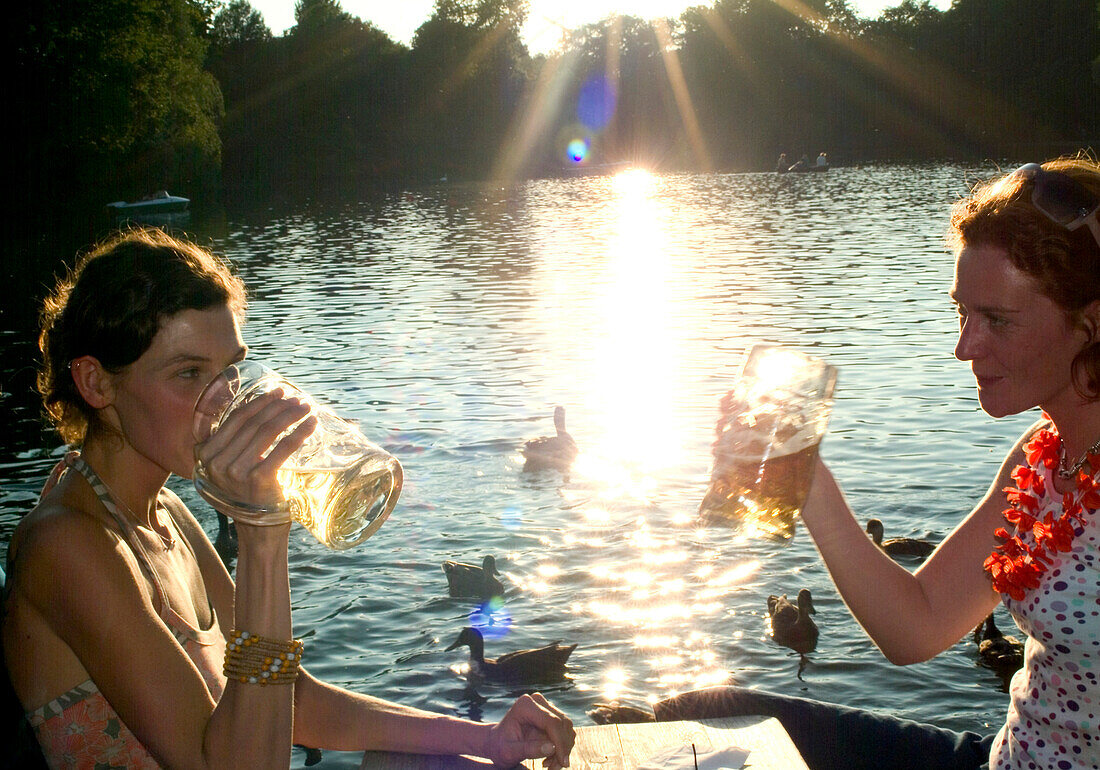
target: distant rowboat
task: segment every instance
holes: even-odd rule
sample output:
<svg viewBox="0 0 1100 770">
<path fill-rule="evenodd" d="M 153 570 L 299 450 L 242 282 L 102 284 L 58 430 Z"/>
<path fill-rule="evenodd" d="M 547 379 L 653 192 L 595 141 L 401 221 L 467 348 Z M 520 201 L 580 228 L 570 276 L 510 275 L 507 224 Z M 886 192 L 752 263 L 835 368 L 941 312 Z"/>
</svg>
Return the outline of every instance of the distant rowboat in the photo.
<svg viewBox="0 0 1100 770">
<path fill-rule="evenodd" d="M 131 202 L 118 201 L 106 204 L 108 211 L 119 221 L 128 220 L 153 224 L 167 224 L 184 219 L 189 215 L 188 209 L 190 200 L 184 197 L 171 195 L 164 189 L 140 200 Z"/>
</svg>

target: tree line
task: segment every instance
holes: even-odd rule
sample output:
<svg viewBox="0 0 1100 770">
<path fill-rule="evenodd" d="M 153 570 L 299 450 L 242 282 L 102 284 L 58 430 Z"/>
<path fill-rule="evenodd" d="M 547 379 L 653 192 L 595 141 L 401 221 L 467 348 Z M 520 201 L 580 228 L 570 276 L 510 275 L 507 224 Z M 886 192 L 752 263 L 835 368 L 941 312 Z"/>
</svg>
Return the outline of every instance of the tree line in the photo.
<svg viewBox="0 0 1100 770">
<path fill-rule="evenodd" d="M 889 159 L 1044 157 L 1100 142 L 1100 4 L 1095 0 L 957 0 L 943 12 L 926 0 L 905 0 L 871 21 L 858 17 L 847 0 L 722 0 L 690 8 L 677 19 L 646 20 L 621 15 L 563 33 L 559 50 L 549 56 L 529 54 L 519 34 L 528 14 L 526 0 L 439 0 L 408 46 L 343 10 L 338 0 L 297 0 L 294 27 L 276 37 L 246 0 L 68 0 L 62 3 L 20 3 L 8 11 L 15 135 L 9 178 L 25 206 L 46 199 L 89 207 L 165 188 L 194 198 L 335 190 L 441 179 L 516 179 L 567 172 L 571 167 L 627 161 L 663 170 L 770 170 L 777 156 L 827 151 L 835 163 L 858 163 Z"/>
</svg>

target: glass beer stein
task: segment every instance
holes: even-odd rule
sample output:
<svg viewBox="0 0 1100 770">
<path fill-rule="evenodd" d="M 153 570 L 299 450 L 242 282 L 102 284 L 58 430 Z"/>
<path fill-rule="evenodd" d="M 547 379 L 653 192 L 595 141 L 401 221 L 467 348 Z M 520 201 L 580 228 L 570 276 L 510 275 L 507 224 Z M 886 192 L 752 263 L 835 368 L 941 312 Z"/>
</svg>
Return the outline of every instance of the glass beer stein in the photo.
<svg viewBox="0 0 1100 770">
<path fill-rule="evenodd" d="M 736 386 L 721 399 L 710 484 L 698 511 L 705 520 L 725 523 L 744 531 L 783 540 L 791 537 L 811 483 L 818 447 L 828 425 L 837 370 L 821 360 L 783 347 L 757 344 L 749 351 Z"/>
<path fill-rule="evenodd" d="M 233 410 L 274 388 L 281 388 L 286 395 L 298 397 L 310 405 L 310 412 L 317 420 L 316 430 L 284 463 L 277 473 L 285 501 L 273 507 L 259 507 L 235 500 L 212 483 L 203 464 L 197 460 L 193 476 L 196 489 L 202 497 L 234 519 L 256 524 L 286 522 L 285 513 L 301 524 L 323 544 L 335 550 L 349 549 L 371 536 L 392 512 L 401 490 L 403 475 L 398 460 L 367 439 L 357 428 L 265 366 L 249 359 L 227 367 L 205 388 L 196 405 L 194 435 L 198 442 L 206 441 Z M 293 429 L 293 425 L 272 443 L 272 446 Z"/>
</svg>

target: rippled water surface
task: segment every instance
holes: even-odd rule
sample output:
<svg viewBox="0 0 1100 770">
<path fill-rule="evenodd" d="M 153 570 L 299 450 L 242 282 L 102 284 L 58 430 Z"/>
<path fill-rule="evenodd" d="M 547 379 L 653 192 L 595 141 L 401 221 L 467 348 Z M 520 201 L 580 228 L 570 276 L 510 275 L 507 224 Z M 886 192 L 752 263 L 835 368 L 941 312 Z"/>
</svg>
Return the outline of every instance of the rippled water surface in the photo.
<svg viewBox="0 0 1100 770">
<path fill-rule="evenodd" d="M 307 639 L 307 663 L 315 673 L 343 685 L 430 709 L 481 719 L 499 719 L 514 696 L 501 686 L 467 683 L 463 651 L 443 651 L 478 611 L 473 601 L 448 598 L 441 561 L 495 555 L 509 589 L 493 620 L 507 632 L 486 642 L 489 656 L 558 639 L 577 643 L 566 682 L 541 688 L 580 725 L 595 701 L 643 703 L 698 686 L 730 682 L 892 712 L 956 729 L 996 730 L 1008 702 L 996 676 L 975 665 L 975 645 L 968 637 L 931 662 L 902 668 L 887 663 L 847 613 L 803 528 L 788 544 L 740 538 L 693 520 L 708 479 L 712 430 L 720 397 L 732 384 L 745 347 L 757 339 L 789 345 L 826 358 L 841 369 L 833 418 L 822 450 L 861 518 L 880 517 L 890 535 L 940 538 L 951 530 L 988 485 L 1005 452 L 1033 414 L 995 422 L 979 411 L 969 369 L 952 358 L 956 321 L 947 295 L 953 267 L 943 237 L 950 203 L 995 169 L 957 166 L 835 168 L 826 174 L 646 175 L 534 181 L 509 189 L 443 185 L 344 205 L 314 204 L 191 223 L 194 235 L 230 257 L 254 292 L 245 333 L 252 353 L 338 408 L 402 461 L 407 483 L 394 515 L 370 541 L 350 552 L 328 552 L 297 527 L 292 534 L 291 561 L 296 633 Z M 27 392 L 34 337 L 27 328 L 3 328 L 0 333 L 6 431 L 0 438 L 0 541 L 30 505 L 60 448 L 37 428 L 37 405 Z M 800 682 L 796 658 L 767 637 L 766 596 L 812 590 L 822 637 Z M 524 475 L 518 449 L 526 438 L 553 433 L 551 410 L 560 403 L 582 452 L 567 479 L 552 471 Z M 185 481 L 171 481 L 213 533 L 214 517 Z M 357 756 L 326 752 L 321 767 L 357 767 Z"/>
</svg>

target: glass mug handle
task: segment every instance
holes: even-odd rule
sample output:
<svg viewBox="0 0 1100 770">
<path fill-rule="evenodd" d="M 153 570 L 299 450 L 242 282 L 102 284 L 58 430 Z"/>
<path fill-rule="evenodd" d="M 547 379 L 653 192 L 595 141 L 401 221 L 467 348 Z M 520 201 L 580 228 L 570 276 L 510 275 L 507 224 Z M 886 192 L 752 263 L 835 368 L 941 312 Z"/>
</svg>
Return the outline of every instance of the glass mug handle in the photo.
<svg viewBox="0 0 1100 770">
<path fill-rule="evenodd" d="M 282 384 L 287 387 L 290 383 L 276 383 L 277 375 L 258 364 L 248 362 L 248 370 L 244 370 L 245 362 L 231 365 L 218 374 L 205 388 L 196 403 L 193 424 L 193 435 L 196 440 L 195 461 L 193 481 L 199 494 L 218 510 L 237 521 L 258 526 L 273 526 L 286 524 L 293 520 L 290 501 L 284 500 L 263 507 L 233 500 L 209 481 L 209 473 L 198 457 L 198 444 L 206 441 L 215 433 L 229 410 L 240 406 L 247 401 Z M 255 369 L 255 386 L 264 378 L 272 380 L 266 387 L 255 387 L 255 391 L 245 399 L 237 401 L 243 384 L 247 379 L 246 371 Z"/>
<path fill-rule="evenodd" d="M 196 441 L 204 441 L 216 431 L 225 413 L 278 386 L 310 403 L 311 413 L 319 421 L 316 430 L 279 470 L 279 481 L 286 501 L 267 506 L 255 506 L 233 500 L 212 484 L 201 463 L 196 463 L 194 481 L 197 490 L 202 497 L 233 518 L 247 523 L 270 525 L 296 520 L 329 548 L 341 550 L 357 545 L 374 533 L 392 512 L 402 487 L 403 475 L 398 460 L 368 440 L 354 424 L 337 416 L 330 408 L 318 404 L 308 395 L 262 364 L 247 360 L 227 368 L 207 388 L 197 402 L 194 427 Z"/>
</svg>

